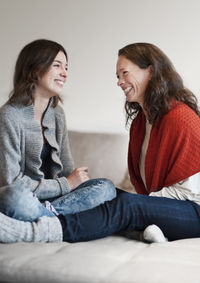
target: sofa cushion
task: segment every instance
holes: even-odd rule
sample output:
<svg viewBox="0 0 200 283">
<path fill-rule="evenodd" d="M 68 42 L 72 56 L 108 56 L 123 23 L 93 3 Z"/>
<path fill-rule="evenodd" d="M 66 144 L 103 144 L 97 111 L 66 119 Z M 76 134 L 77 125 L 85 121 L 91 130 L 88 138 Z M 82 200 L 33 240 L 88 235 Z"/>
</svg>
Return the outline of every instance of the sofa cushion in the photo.
<svg viewBox="0 0 200 283">
<path fill-rule="evenodd" d="M 71 243 L 48 243 L 50 244 L 34 243 L 0 244 L 0 282 L 16 282 L 25 283 L 29 282 L 46 283 L 64 283 L 68 282 L 79 283 L 87 282 L 88 283 L 149 283 L 177 283 L 200 282 L 200 239 L 190 239 L 164 243 L 160 244 L 148 244 L 127 239 L 120 236 L 111 236 L 106 238 L 98 240 L 81 243 L 69 244 Z"/>
<path fill-rule="evenodd" d="M 88 166 L 89 170 L 89 176 L 92 178 L 99 178 L 104 177 L 112 180 L 115 185 L 119 187 L 121 184 L 126 174 L 127 170 L 127 163 L 128 141 L 128 135 L 108 133 L 87 133 L 83 132 L 69 131 L 69 137 L 72 154 L 75 162 L 75 167 L 84 166 Z"/>
</svg>

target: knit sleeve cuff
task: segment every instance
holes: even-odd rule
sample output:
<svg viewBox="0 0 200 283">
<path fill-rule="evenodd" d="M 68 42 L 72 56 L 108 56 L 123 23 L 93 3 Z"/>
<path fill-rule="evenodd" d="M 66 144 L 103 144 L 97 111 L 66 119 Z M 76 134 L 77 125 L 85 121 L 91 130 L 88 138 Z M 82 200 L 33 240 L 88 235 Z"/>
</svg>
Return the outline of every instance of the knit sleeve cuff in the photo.
<svg viewBox="0 0 200 283">
<path fill-rule="evenodd" d="M 66 177 L 59 177 L 61 178 L 57 178 L 57 180 L 59 183 L 61 190 L 61 195 L 65 195 L 65 194 L 70 192 L 71 190 L 71 189 Z"/>
</svg>

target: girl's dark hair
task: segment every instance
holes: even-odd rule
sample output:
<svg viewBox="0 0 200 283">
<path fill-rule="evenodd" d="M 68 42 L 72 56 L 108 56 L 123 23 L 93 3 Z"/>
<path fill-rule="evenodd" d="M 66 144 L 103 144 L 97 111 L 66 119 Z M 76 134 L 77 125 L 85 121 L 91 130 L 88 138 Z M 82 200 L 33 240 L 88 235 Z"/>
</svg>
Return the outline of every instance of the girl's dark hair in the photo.
<svg viewBox="0 0 200 283">
<path fill-rule="evenodd" d="M 184 87 L 183 82 L 180 76 L 176 71 L 173 65 L 168 58 L 159 48 L 152 44 L 146 43 L 136 43 L 134 44 L 130 44 L 119 50 L 118 55 L 119 56 L 123 55 L 124 56 L 138 66 L 143 69 L 147 69 L 150 65 L 153 67 L 151 79 L 148 84 L 144 99 L 144 108 L 148 115 L 149 121 L 153 124 L 165 114 L 169 111 L 171 103 L 173 98 L 178 101 L 184 102 L 186 104 L 197 113 L 198 116 L 200 116 L 200 112 L 197 103 L 197 99 L 193 93 L 189 90 Z M 127 100 L 125 104 L 126 118 L 126 123 L 134 119 L 141 107 L 138 103 L 134 102 L 127 102 Z"/>
<path fill-rule="evenodd" d="M 39 76 L 43 76 L 48 70 L 55 58 L 59 51 L 62 51 L 65 55 L 67 60 L 68 60 L 66 51 L 61 45 L 56 42 L 50 40 L 44 39 L 40 39 L 32 42 L 26 45 L 21 51 L 17 59 L 15 67 L 14 78 L 14 87 L 9 97 L 8 103 L 17 103 L 25 105 L 30 105 L 33 101 L 33 95 L 35 91 L 35 86 L 37 85 Z M 61 98 L 58 96 L 53 96 L 53 106 L 55 107 Z"/>
</svg>

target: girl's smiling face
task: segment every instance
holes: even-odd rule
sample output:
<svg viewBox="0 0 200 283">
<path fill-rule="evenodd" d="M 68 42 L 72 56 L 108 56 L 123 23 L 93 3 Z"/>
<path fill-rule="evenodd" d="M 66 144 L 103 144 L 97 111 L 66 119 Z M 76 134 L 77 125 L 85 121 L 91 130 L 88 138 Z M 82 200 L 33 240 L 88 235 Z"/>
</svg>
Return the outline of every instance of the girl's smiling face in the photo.
<svg viewBox="0 0 200 283">
<path fill-rule="evenodd" d="M 130 102 L 138 102 L 143 109 L 144 100 L 144 97 L 149 81 L 151 77 L 152 66 L 147 67 L 149 68 L 143 69 L 138 66 L 124 56 L 120 55 L 118 58 L 117 65 L 117 70 L 118 86 L 120 86 L 124 92 L 127 101 Z"/>
<path fill-rule="evenodd" d="M 38 84 L 36 87 L 36 92 L 45 97 L 50 97 L 60 95 L 67 78 L 67 60 L 65 54 L 61 51 L 59 51 L 53 62 L 46 73 L 41 77 L 38 78 Z"/>
</svg>

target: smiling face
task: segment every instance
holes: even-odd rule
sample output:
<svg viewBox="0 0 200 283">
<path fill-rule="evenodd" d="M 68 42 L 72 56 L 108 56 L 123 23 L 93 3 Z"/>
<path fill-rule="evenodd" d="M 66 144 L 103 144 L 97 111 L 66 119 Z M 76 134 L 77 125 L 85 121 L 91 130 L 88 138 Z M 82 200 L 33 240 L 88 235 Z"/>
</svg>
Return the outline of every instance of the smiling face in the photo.
<svg viewBox="0 0 200 283">
<path fill-rule="evenodd" d="M 48 70 L 43 76 L 38 78 L 38 83 L 36 87 L 36 90 L 35 95 L 40 97 L 49 98 L 53 96 L 57 96 L 60 95 L 67 78 L 67 60 L 65 54 L 61 51 L 60 50 Z"/>
<path fill-rule="evenodd" d="M 145 91 L 146 91 L 151 75 L 152 66 L 147 67 L 149 68 L 143 69 L 138 66 L 121 54 L 118 58 L 117 65 L 117 70 L 118 86 L 120 86 L 124 92 L 127 101 L 130 102 L 138 102 L 143 109 Z"/>
</svg>

